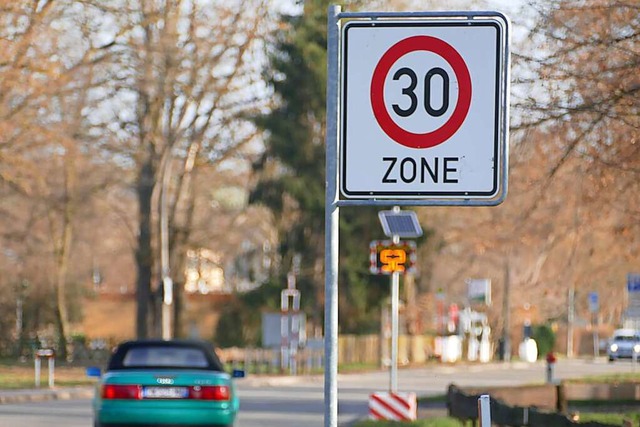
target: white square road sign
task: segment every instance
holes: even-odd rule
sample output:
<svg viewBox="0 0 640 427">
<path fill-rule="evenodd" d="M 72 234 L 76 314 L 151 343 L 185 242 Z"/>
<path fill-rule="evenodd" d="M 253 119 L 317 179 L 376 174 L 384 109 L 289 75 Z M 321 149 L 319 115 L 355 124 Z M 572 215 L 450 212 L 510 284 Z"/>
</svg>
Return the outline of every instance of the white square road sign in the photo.
<svg viewBox="0 0 640 427">
<path fill-rule="evenodd" d="M 506 140 L 503 123 L 506 96 L 504 86 L 506 57 L 505 20 L 497 19 L 387 21 L 359 20 L 347 22 L 342 29 L 341 112 L 341 145 L 340 188 L 344 197 L 350 199 L 427 199 L 431 198 L 490 199 L 499 194 L 504 161 L 501 148 Z"/>
</svg>

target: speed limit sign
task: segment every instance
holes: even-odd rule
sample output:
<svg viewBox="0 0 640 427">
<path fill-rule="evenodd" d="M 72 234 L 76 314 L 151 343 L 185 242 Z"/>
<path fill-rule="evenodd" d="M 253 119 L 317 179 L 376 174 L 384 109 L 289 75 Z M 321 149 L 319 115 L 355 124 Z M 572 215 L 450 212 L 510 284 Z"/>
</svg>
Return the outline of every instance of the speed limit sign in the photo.
<svg viewBox="0 0 640 427">
<path fill-rule="evenodd" d="M 356 20 L 347 22 L 342 28 L 341 101 L 341 144 L 340 187 L 344 198 L 393 198 L 400 199 L 433 198 L 493 199 L 501 192 L 502 180 L 506 171 L 506 157 L 503 153 L 506 142 L 506 48 L 505 33 L 507 22 L 498 18 L 459 20 L 436 19 L 391 21 L 377 20 Z"/>
</svg>

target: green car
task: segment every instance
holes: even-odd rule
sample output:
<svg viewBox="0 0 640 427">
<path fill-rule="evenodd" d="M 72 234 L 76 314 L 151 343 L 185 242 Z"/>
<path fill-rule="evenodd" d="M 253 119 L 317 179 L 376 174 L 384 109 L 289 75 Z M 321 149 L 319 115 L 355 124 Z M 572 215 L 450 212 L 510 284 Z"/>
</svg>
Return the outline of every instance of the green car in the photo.
<svg viewBox="0 0 640 427">
<path fill-rule="evenodd" d="M 140 340 L 126 342 L 119 345 L 111 356 L 107 369 L 98 382 L 93 403 L 95 427 L 126 426 L 138 427 L 147 426 L 233 426 L 239 407 L 239 400 L 232 378 L 245 376 L 243 371 L 234 371 L 232 375 L 225 372 L 222 364 L 209 344 L 200 341 L 184 340 Z"/>
</svg>

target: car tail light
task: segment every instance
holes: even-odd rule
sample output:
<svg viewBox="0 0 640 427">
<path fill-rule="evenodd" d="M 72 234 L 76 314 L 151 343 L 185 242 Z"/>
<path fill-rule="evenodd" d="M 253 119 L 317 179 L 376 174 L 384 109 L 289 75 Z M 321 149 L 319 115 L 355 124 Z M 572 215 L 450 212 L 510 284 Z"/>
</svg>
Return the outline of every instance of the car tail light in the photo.
<svg viewBox="0 0 640 427">
<path fill-rule="evenodd" d="M 189 399 L 204 400 L 225 401 L 230 400 L 230 395 L 231 395 L 229 386 L 223 385 L 216 386 L 198 386 L 190 387 L 189 392 Z"/>
<path fill-rule="evenodd" d="M 103 399 L 142 399 L 142 387 L 138 385 L 126 385 L 108 384 L 104 384 L 102 390 L 102 395 Z"/>
</svg>

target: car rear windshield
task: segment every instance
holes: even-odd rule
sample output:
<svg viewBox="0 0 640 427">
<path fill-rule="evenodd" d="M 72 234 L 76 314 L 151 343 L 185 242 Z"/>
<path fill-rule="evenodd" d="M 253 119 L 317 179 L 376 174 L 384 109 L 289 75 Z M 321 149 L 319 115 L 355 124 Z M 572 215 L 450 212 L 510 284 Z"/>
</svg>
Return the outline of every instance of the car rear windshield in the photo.
<svg viewBox="0 0 640 427">
<path fill-rule="evenodd" d="M 197 341 L 140 340 L 124 342 L 117 346 L 108 363 L 107 370 L 146 369 L 152 368 L 167 369 L 198 369 L 224 372 L 224 367 L 209 343 Z"/>
<path fill-rule="evenodd" d="M 619 341 L 638 341 L 639 339 L 639 337 L 637 336 L 623 335 L 619 335 L 614 337 L 614 340 Z"/>
<path fill-rule="evenodd" d="M 122 366 L 127 368 L 142 367 L 160 367 L 183 368 L 206 368 L 209 364 L 206 355 L 201 349 L 194 348 L 156 346 L 150 346 L 148 347 L 138 347 L 130 348 L 123 357 Z"/>
</svg>

